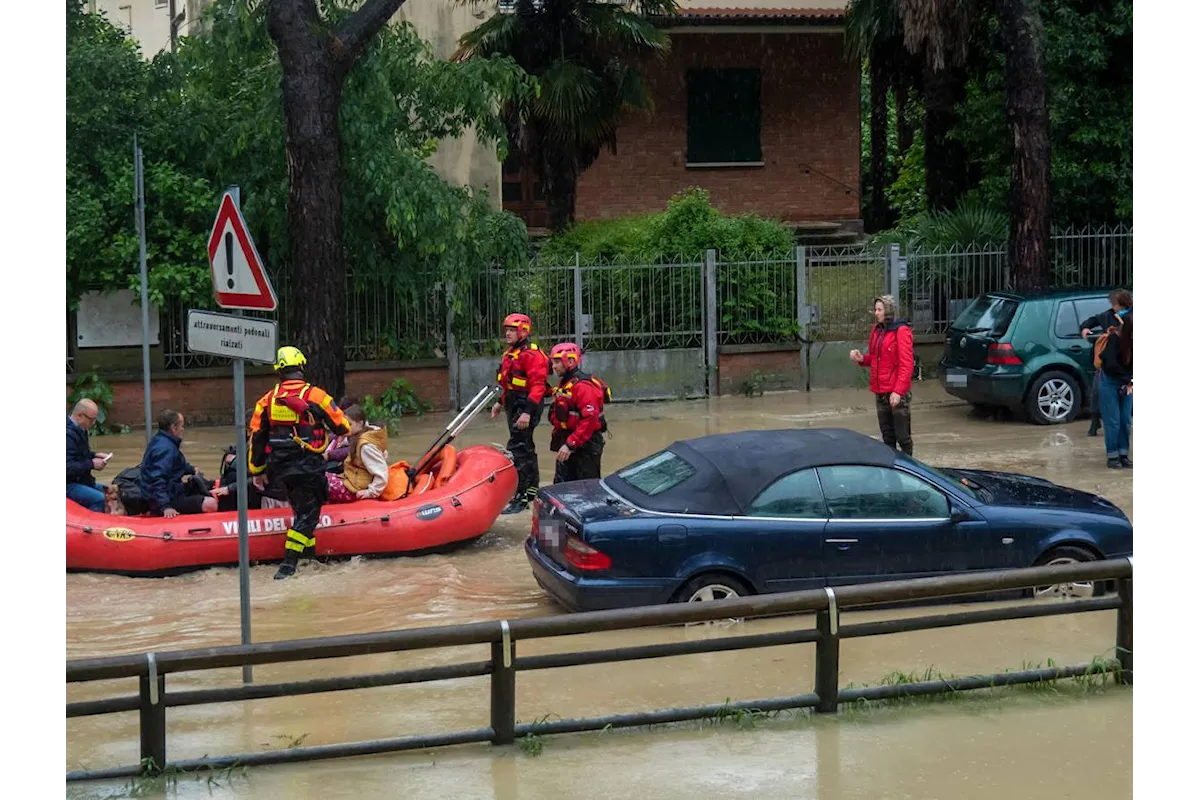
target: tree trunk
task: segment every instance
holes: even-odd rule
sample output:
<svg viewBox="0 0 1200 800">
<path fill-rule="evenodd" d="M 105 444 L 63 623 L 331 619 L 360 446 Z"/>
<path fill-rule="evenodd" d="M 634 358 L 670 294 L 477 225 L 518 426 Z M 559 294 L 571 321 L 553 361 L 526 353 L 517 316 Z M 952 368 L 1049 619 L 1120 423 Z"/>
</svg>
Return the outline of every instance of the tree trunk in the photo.
<svg viewBox="0 0 1200 800">
<path fill-rule="evenodd" d="M 574 223 L 577 185 L 580 172 L 577 156 L 565 147 L 557 146 L 548 146 L 541 150 L 541 171 L 547 208 L 548 224 L 553 233 L 560 233 Z"/>
<path fill-rule="evenodd" d="M 1010 203 L 1009 263 L 1017 291 L 1031 291 L 1044 288 L 1050 283 L 1050 141 L 1044 54 L 1044 30 L 1036 0 L 997 0 L 996 9 L 1005 45 L 1006 106 L 1013 139 Z"/>
<path fill-rule="evenodd" d="M 282 89 L 288 169 L 288 249 L 289 291 L 287 299 L 289 338 L 307 355 L 307 378 L 338 398 L 345 391 L 346 269 L 342 239 L 342 211 L 339 112 L 342 89 L 347 72 L 372 38 L 405 0 L 368 0 L 332 34 L 319 13 L 316 0 L 268 0 L 267 31 L 277 46 L 282 70 Z"/>
<path fill-rule="evenodd" d="M 877 59 L 869 61 L 870 99 L 870 211 L 868 224 L 872 233 L 887 228 L 888 209 L 885 191 L 888 183 L 888 94 L 889 82 L 883 63 Z"/>
<path fill-rule="evenodd" d="M 965 75 L 962 69 L 948 66 L 937 70 L 926 64 L 924 71 L 925 129 L 925 159 L 926 201 L 929 210 L 953 210 L 965 192 L 969 164 L 963 144 L 949 137 L 958 120 L 957 103 L 965 98 Z"/>
<path fill-rule="evenodd" d="M 901 162 L 913 143 L 914 133 L 907 111 L 907 107 L 910 95 L 909 87 L 904 78 L 898 78 L 895 83 L 894 88 L 896 108 L 898 151 L 897 161 Z"/>
</svg>

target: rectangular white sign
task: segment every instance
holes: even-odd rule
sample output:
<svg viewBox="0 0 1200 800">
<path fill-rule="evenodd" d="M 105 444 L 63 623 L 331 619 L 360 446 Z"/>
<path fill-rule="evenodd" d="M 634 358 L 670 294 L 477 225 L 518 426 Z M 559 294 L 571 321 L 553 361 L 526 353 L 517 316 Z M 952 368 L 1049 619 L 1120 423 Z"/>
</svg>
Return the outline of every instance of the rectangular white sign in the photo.
<svg viewBox="0 0 1200 800">
<path fill-rule="evenodd" d="M 277 321 L 211 312 L 193 309 L 188 311 L 187 343 L 189 351 L 265 363 L 273 363 L 276 357 L 277 343 Z"/>
</svg>

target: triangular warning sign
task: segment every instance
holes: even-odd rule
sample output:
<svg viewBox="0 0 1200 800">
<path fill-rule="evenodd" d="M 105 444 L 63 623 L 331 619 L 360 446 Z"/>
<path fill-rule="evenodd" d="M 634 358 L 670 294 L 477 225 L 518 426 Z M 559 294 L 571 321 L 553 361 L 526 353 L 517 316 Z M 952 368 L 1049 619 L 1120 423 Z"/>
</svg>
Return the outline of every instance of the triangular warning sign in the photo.
<svg viewBox="0 0 1200 800">
<path fill-rule="evenodd" d="M 215 299 L 221 308 L 275 311 L 277 305 L 276 295 L 251 238 L 245 221 L 230 192 L 225 192 L 208 243 L 208 249 Z"/>
</svg>

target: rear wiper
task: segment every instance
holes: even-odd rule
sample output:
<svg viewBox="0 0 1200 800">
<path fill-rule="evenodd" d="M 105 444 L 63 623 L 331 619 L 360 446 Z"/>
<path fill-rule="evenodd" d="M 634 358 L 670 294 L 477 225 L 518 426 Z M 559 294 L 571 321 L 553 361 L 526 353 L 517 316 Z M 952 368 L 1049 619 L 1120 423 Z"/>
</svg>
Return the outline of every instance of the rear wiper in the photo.
<svg viewBox="0 0 1200 800">
<path fill-rule="evenodd" d="M 979 327 L 963 329 L 965 333 L 972 333 L 991 332 L 992 328 L 989 326 L 985 327 Z"/>
</svg>

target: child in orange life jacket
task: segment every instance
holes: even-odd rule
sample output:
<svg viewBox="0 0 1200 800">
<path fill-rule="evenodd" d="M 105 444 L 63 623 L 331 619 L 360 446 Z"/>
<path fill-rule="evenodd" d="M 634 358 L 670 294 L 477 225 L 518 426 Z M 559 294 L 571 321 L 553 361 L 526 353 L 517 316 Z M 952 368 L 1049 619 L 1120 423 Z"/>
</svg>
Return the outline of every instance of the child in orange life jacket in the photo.
<svg viewBox="0 0 1200 800">
<path fill-rule="evenodd" d="M 555 483 L 587 479 L 599 479 L 601 475 L 601 460 L 604 443 L 602 433 L 608 429 L 603 414 L 605 403 L 611 399 L 611 393 L 603 381 L 580 370 L 582 355 L 579 347 L 572 342 L 555 345 L 551 352 L 551 364 L 554 372 L 561 379 L 555 390 L 550 412 L 550 419 L 553 429 L 550 446 L 556 452 Z"/>
</svg>

